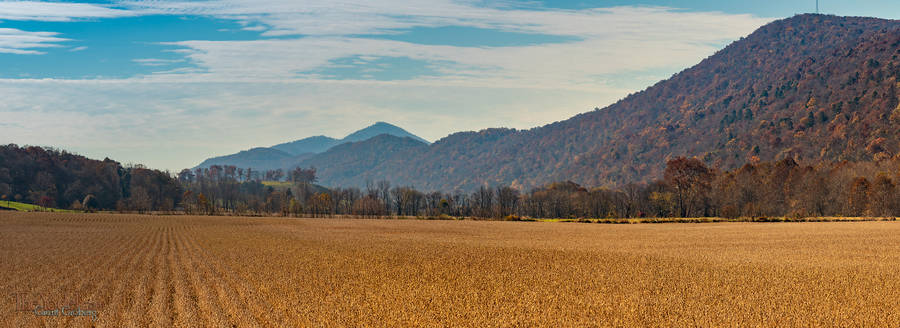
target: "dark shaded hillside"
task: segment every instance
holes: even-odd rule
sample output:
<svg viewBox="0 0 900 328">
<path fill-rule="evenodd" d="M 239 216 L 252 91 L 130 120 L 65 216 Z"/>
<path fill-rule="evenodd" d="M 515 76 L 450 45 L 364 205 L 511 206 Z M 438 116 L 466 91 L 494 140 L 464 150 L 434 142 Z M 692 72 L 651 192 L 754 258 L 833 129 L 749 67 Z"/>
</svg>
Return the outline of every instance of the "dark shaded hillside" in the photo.
<svg viewBox="0 0 900 328">
<path fill-rule="evenodd" d="M 418 155 L 427 149 L 428 145 L 418 140 L 408 137 L 402 137 L 386 134 L 382 134 L 363 141 L 345 143 L 334 147 L 323 153 L 315 155 L 300 162 L 299 167 L 315 167 L 320 178 L 320 183 L 329 186 L 364 186 L 367 180 L 375 181 L 385 178 L 381 176 L 365 174 L 373 168 L 380 166 L 387 170 L 399 168 L 394 161 Z"/>
<path fill-rule="evenodd" d="M 515 137 L 522 133 L 512 129 L 499 129 L 495 128 L 474 132 L 466 132 L 456 133 L 435 142 L 427 150 L 416 155 L 406 154 L 401 158 L 388 160 L 385 164 L 374 169 L 387 179 L 396 183 L 426 189 L 442 190 L 471 189 L 481 185 L 511 184 L 515 187 L 520 187 L 516 183 L 525 172 L 521 170 L 519 163 L 529 160 L 521 156 L 525 150 L 515 146 Z M 379 174 L 367 173 L 374 177 Z"/>
<path fill-rule="evenodd" d="M 182 191 L 176 180 L 164 172 L 148 169 L 141 166 L 125 167 L 110 159 L 100 161 L 62 151 L 31 146 L 21 147 L 12 144 L 0 147 L 0 196 L 6 200 L 15 200 L 47 207 L 80 209 L 83 207 L 92 209 L 151 210 L 172 210 L 180 200 Z"/>
<path fill-rule="evenodd" d="M 395 161 L 399 167 L 377 166 L 362 176 L 381 176 L 401 184 L 411 184 L 424 189 L 470 189 L 482 184 L 507 183 L 517 187 L 532 187 L 555 181 L 569 180 L 588 186 L 608 186 L 660 177 L 666 159 L 678 156 L 696 156 L 716 167 L 730 169 L 749 161 L 774 160 L 790 157 L 802 162 L 849 160 L 865 161 L 891 157 L 897 154 L 900 111 L 891 116 L 898 105 L 897 89 L 900 76 L 900 22 L 879 19 L 839 17 L 820 15 L 801 15 L 771 23 L 681 73 L 603 109 L 581 114 L 564 121 L 525 131 L 493 130 L 455 134 L 436 142 L 418 157 Z"/>
<path fill-rule="evenodd" d="M 231 165 L 243 168 L 252 168 L 260 171 L 282 169 L 313 155 L 312 153 L 302 154 L 296 156 L 276 149 L 260 147 L 239 152 L 235 154 L 211 158 L 203 161 L 198 167 L 209 167 L 213 165 Z"/>
<path fill-rule="evenodd" d="M 289 154 L 298 155 L 308 153 L 318 153 L 323 152 L 332 147 L 340 142 L 340 140 L 324 136 L 315 136 L 280 144 L 270 147 L 272 149 L 281 151 Z"/>
</svg>

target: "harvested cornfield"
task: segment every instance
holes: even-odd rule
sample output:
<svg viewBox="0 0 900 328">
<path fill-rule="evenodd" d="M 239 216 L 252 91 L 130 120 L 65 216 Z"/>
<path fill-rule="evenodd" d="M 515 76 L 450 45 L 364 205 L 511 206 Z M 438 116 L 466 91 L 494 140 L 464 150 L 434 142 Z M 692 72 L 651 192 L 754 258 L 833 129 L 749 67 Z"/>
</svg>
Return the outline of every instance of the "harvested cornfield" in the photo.
<svg viewBox="0 0 900 328">
<path fill-rule="evenodd" d="M 0 326 L 104 326 L 108 327 L 289 326 L 898 326 L 900 317 L 900 222 L 738 223 L 623 225 L 529 222 L 297 219 L 0 212 Z"/>
</svg>

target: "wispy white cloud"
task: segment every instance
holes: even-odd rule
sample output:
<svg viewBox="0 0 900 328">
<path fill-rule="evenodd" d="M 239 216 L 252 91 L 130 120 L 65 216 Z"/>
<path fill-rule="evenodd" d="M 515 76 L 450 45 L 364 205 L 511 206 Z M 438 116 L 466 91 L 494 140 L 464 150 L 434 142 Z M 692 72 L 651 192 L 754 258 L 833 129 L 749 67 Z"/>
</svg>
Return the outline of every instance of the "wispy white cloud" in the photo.
<svg viewBox="0 0 900 328">
<path fill-rule="evenodd" d="M 36 49 L 52 47 L 58 47 L 60 42 L 68 41 L 68 39 L 57 37 L 58 33 L 52 32 L 33 32 L 10 28 L 0 28 L 0 53 L 25 54 L 41 54 L 45 53 Z"/>
<path fill-rule="evenodd" d="M 68 50 L 71 52 L 75 52 L 87 50 L 89 48 L 86 46 L 76 46 L 78 47 L 74 47 Z"/>
<path fill-rule="evenodd" d="M 108 18 L 140 15 L 141 13 L 131 10 L 116 9 L 96 4 L 36 1 L 1 1 L 0 6 L 0 20 L 25 21 L 38 21 L 61 22 L 78 20 Z M 57 43 L 70 40 L 58 37 L 59 33 L 55 32 L 32 32 L 11 28 L 0 28 L 0 53 L 25 54 L 44 54 L 36 48 L 59 47 Z M 69 51 L 78 51 L 86 49 L 86 47 L 75 47 Z"/>
<path fill-rule="evenodd" d="M 312 36 L 303 38 L 241 41 L 187 41 L 171 43 L 184 47 L 183 53 L 197 65 L 206 69 L 204 75 L 191 78 L 268 79 L 304 77 L 303 73 L 331 65 L 334 60 L 350 57 L 402 57 L 434 63 L 440 75 L 420 78 L 421 82 L 510 87 L 519 86 L 563 88 L 596 89 L 604 75 L 646 70 L 681 68 L 711 54 L 727 41 L 746 35 L 769 20 L 746 15 L 686 12 L 654 7 L 629 7 L 576 11 L 504 11 L 471 7 L 469 12 L 456 5 L 455 10 L 463 25 L 472 24 L 504 30 L 577 36 L 579 41 L 521 46 L 497 47 L 473 47 L 428 45 L 388 40 L 337 35 Z M 282 18 L 260 17 L 268 25 L 282 30 L 287 28 Z M 449 17 L 451 13 L 444 13 L 440 21 L 430 21 L 435 24 L 457 24 Z M 345 30 L 329 30 L 336 34 L 356 33 L 356 27 L 349 27 Z M 367 26 L 375 31 L 396 25 Z M 360 8 L 345 14 L 360 15 Z"/>
<path fill-rule="evenodd" d="M 69 21 L 83 19 L 89 19 L 131 16 L 140 14 L 134 11 L 110 8 L 105 6 L 95 4 L 79 3 L 35 1 L 4 1 L 0 3 L 0 20 L 39 21 Z"/>
<path fill-rule="evenodd" d="M 675 13 L 681 19 L 686 33 L 697 33 L 701 36 L 718 33 L 715 29 L 698 29 L 696 23 L 713 25 L 727 30 L 748 22 L 758 22 L 759 18 L 748 15 L 678 11 L 663 7 L 631 6 L 577 10 L 544 9 L 540 8 L 511 9 L 500 1 L 493 6 L 484 6 L 484 1 L 425 0 L 417 1 L 387 0 L 351 0 L 329 1 L 307 0 L 247 0 L 181 1 L 154 0 L 150 1 L 126 1 L 122 5 L 146 13 L 213 16 L 241 21 L 248 25 L 260 22 L 269 28 L 268 35 L 314 35 L 325 36 L 397 33 L 401 30 L 416 27 L 463 26 L 521 32 L 576 36 L 605 35 L 642 31 L 669 34 L 667 23 L 657 24 L 655 18 L 665 19 Z M 636 16 L 644 19 L 635 20 Z"/>
<path fill-rule="evenodd" d="M 292 34 L 315 35 L 337 35 L 389 33 L 396 29 L 403 29 L 417 26 L 462 25 L 464 18 L 460 15 L 478 7 L 443 0 L 404 1 L 388 0 L 371 1 L 357 0 L 320 1 L 308 0 L 266 0 L 260 1 L 246 0 L 200 1 L 122 1 L 122 5 L 139 11 L 160 14 L 183 14 L 212 16 L 251 22 L 263 21 L 271 28 L 266 35 L 288 35 Z"/>
<path fill-rule="evenodd" d="M 260 31 L 264 31 L 268 29 L 267 27 L 260 25 L 255 25 L 251 26 L 243 27 L 242 30 L 249 31 L 255 31 L 259 32 Z"/>
<path fill-rule="evenodd" d="M 177 63 L 184 62 L 184 59 L 170 59 L 148 58 L 142 58 L 140 59 L 133 59 L 132 61 L 140 65 L 147 66 L 166 66 Z"/>
</svg>

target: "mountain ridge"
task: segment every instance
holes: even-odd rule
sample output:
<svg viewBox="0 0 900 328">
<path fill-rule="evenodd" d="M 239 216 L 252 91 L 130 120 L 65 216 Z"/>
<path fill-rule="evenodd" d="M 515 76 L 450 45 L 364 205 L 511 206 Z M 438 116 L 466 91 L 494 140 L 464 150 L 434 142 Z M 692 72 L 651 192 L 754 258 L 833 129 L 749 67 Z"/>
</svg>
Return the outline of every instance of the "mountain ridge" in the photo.
<svg viewBox="0 0 900 328">
<path fill-rule="evenodd" d="M 492 129 L 452 134 L 435 142 L 422 152 L 400 154 L 401 159 L 386 159 L 384 163 L 354 177 L 342 175 L 334 185 L 360 185 L 363 177 L 380 176 L 397 184 L 414 186 L 428 190 L 474 189 L 481 185 L 509 185 L 524 189 L 556 181 L 572 181 L 583 185 L 613 187 L 630 182 L 644 182 L 660 177 L 666 160 L 678 156 L 694 156 L 717 168 L 732 169 L 749 162 L 793 158 L 799 161 L 873 160 L 896 155 L 900 149 L 900 123 L 900 113 L 898 97 L 900 22 L 885 19 L 806 14 L 772 22 L 687 69 L 602 109 L 579 114 L 568 119 L 527 130 Z"/>
<path fill-rule="evenodd" d="M 258 171 L 283 169 L 288 169 L 298 166 L 302 162 L 318 154 L 326 152 L 330 149 L 344 144 L 363 141 L 383 135 L 390 135 L 402 138 L 409 138 L 424 144 L 428 144 L 427 140 L 421 138 L 399 127 L 382 121 L 380 121 L 356 131 L 340 139 L 333 138 L 322 135 L 309 137 L 268 147 L 257 147 L 232 154 L 214 157 L 205 160 L 195 167 L 208 167 L 214 165 L 232 165 L 244 168 L 250 167 Z"/>
</svg>

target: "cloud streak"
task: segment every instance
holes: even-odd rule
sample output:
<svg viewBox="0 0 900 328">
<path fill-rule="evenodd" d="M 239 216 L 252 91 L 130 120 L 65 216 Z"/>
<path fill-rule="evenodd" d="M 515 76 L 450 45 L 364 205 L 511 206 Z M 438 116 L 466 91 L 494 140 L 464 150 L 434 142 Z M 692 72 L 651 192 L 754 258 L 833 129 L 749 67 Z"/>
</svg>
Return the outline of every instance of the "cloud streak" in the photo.
<svg viewBox="0 0 900 328">
<path fill-rule="evenodd" d="M 59 47 L 59 42 L 69 41 L 68 39 L 57 37 L 58 33 L 52 32 L 33 32 L 10 28 L 0 28 L 0 53 L 21 54 L 41 54 L 45 53 L 36 49 L 54 47 Z"/>
<path fill-rule="evenodd" d="M 147 66 L 166 66 L 177 63 L 185 61 L 181 59 L 170 59 L 148 58 L 141 58 L 139 59 L 133 59 L 132 61 L 140 65 Z"/>
<path fill-rule="evenodd" d="M 82 3 L 47 2 L 41 1 L 4 1 L 0 3 L 0 20 L 35 21 L 47 21 L 60 22 L 87 19 L 92 19 L 121 17 L 139 15 L 140 13 L 128 10 L 114 9 L 99 5 Z"/>
<path fill-rule="evenodd" d="M 494 9 L 455 6 L 453 10 L 438 17 L 436 12 L 424 12 L 417 21 L 432 24 L 459 24 L 501 29 L 510 32 L 549 33 L 578 37 L 579 41 L 521 46 L 493 47 L 469 47 L 442 45 L 430 45 L 345 35 L 359 32 L 356 26 L 328 30 L 333 34 L 284 39 L 240 41 L 184 41 L 171 44 L 184 47 L 183 53 L 206 72 L 202 75 L 191 77 L 203 79 L 276 79 L 317 78 L 311 71 L 327 66 L 342 58 L 366 56 L 383 57 L 404 57 L 431 63 L 441 75 L 420 77 L 422 83 L 443 83 L 473 86 L 530 87 L 552 86 L 559 88 L 596 89 L 605 75 L 686 66 L 712 53 L 728 41 L 745 35 L 770 20 L 746 15 L 730 15 L 719 13 L 693 13 L 653 7 L 623 7 L 577 11 L 521 11 L 504 12 Z M 289 25 L 283 12 L 279 18 L 257 17 L 268 26 L 273 26 L 273 31 L 323 32 L 315 29 L 307 30 L 298 25 L 305 17 L 293 17 Z M 372 31 L 382 31 L 414 18 L 405 18 L 393 24 L 377 24 L 365 27 Z M 357 9 L 343 14 L 347 20 L 364 14 L 366 10 Z M 371 9 L 370 15 L 383 18 L 379 10 Z M 229 7 L 232 12 L 250 13 Z M 312 18 L 313 23 L 322 18 Z"/>
<path fill-rule="evenodd" d="M 350 0 L 328 1 L 304 0 L 249 0 L 183 1 L 154 0 L 150 1 L 124 1 L 119 3 L 137 12 L 176 15 L 202 15 L 237 20 L 247 25 L 262 24 L 252 29 L 269 28 L 266 35 L 340 36 L 366 34 L 395 34 L 414 27 L 462 26 L 517 32 L 573 36 L 605 36 L 622 33 L 647 32 L 664 35 L 671 33 L 671 17 L 676 16 L 684 20 L 676 23 L 684 34 L 694 34 L 701 38 L 726 32 L 745 24 L 755 24 L 765 20 L 749 15 L 737 15 L 712 12 L 689 12 L 667 7 L 631 6 L 577 10 L 565 10 L 540 8 L 512 9 L 505 7 L 486 7 L 475 1 L 423 0 L 417 1 L 377 0 Z M 706 24 L 717 27 L 710 30 Z"/>
</svg>

